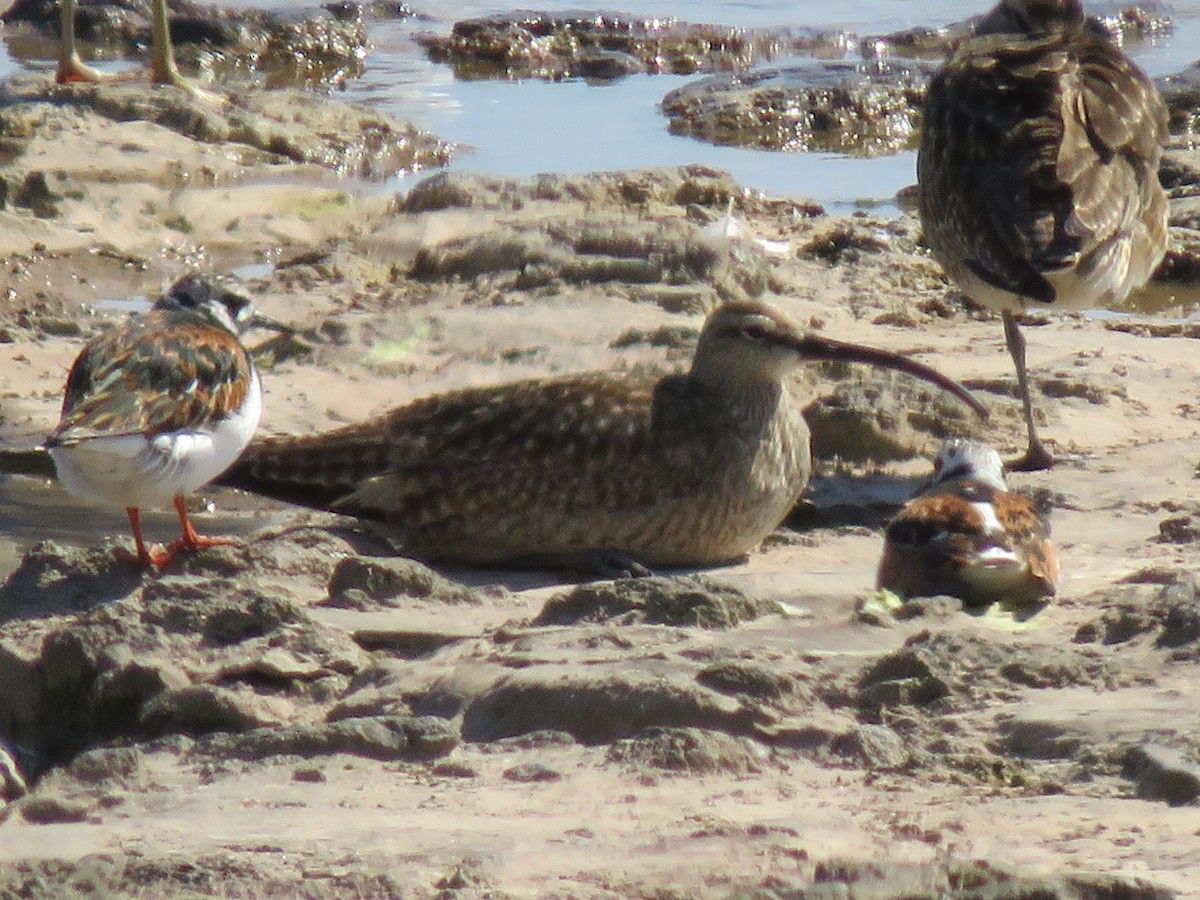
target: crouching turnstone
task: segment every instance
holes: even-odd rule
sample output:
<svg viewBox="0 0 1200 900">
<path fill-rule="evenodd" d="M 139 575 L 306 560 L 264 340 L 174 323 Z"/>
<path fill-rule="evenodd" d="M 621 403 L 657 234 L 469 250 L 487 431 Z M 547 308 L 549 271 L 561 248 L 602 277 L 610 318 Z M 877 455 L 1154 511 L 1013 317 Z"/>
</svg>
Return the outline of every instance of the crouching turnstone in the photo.
<svg viewBox="0 0 1200 900">
<path fill-rule="evenodd" d="M 1021 606 L 1035 605 L 1055 594 L 1059 568 L 1048 526 L 1029 499 L 1007 491 L 1000 457 L 992 447 L 978 442 L 957 438 L 946 441 L 936 454 L 931 482 L 908 501 L 886 528 L 884 553 L 878 569 L 877 586 L 908 597 L 947 595 L 959 597 L 969 606 L 1001 601 Z"/>
<path fill-rule="evenodd" d="M 244 327 L 269 321 L 253 315 L 247 298 L 194 274 L 175 283 L 150 311 L 91 339 L 76 359 L 67 378 L 61 421 L 46 443 L 62 484 L 75 496 L 126 508 L 136 543 L 138 563 L 148 568 L 162 568 L 181 550 L 233 542 L 199 535 L 188 518 L 184 498 L 221 474 L 245 448 L 257 425 L 262 407 L 261 381 L 238 335 Z M 139 508 L 174 506 L 180 517 L 182 537 L 165 548 L 145 546 L 139 522 Z"/>
</svg>

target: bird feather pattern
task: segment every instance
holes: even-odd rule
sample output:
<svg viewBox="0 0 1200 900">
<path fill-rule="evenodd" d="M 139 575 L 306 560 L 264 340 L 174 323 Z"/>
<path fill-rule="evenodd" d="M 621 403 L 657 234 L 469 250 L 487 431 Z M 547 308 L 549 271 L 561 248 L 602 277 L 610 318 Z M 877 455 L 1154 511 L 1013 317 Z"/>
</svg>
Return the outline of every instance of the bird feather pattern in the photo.
<svg viewBox="0 0 1200 900">
<path fill-rule="evenodd" d="M 235 335 L 207 321 L 202 315 L 186 310 L 155 310 L 127 321 L 91 342 L 78 357 L 68 376 L 61 420 L 49 443 L 63 445 L 94 437 L 134 434 L 148 435 L 199 428 L 222 420 L 243 403 L 250 385 L 250 359 Z"/>
<path fill-rule="evenodd" d="M 964 41 L 932 82 L 927 96 L 922 178 L 923 194 L 956 206 L 948 215 L 925 215 L 924 221 L 945 223 L 932 238 L 935 246 L 960 248 L 960 252 L 938 254 L 946 258 L 962 257 L 973 273 L 989 284 L 1035 300 L 1053 302 L 1056 294 L 1042 275 L 1070 267 L 1091 254 L 1096 286 L 1123 296 L 1132 280 L 1114 275 L 1124 267 L 1108 264 L 1107 244 L 1124 238 L 1146 218 L 1165 229 L 1165 215 L 1147 215 L 1146 199 L 1137 186 L 1156 175 L 1160 149 L 1167 132 L 1166 110 L 1146 77 L 1105 38 L 1077 22 L 1041 35 L 989 34 Z M 938 184 L 968 170 L 977 174 L 959 184 Z M 1161 195 L 1151 195 L 1150 203 L 1162 204 Z"/>
</svg>

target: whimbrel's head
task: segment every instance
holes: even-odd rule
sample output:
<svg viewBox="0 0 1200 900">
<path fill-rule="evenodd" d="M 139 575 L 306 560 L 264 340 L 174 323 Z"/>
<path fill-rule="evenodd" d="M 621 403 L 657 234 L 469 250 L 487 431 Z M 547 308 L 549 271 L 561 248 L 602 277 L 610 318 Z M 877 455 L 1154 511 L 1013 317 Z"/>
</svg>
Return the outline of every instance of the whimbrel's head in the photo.
<svg viewBox="0 0 1200 900">
<path fill-rule="evenodd" d="M 1064 26 L 1083 24 L 1084 14 L 1081 0 L 1002 0 L 999 4 L 980 21 L 976 29 L 976 34 L 984 35 L 989 34 L 1012 33 L 1042 34 Z"/>
<path fill-rule="evenodd" d="M 859 363 L 898 370 L 936 385 L 953 394 L 982 416 L 987 416 L 986 409 L 963 387 L 952 379 L 914 360 L 887 351 L 803 333 L 785 316 L 765 304 L 754 302 L 732 302 L 718 307 L 708 318 L 700 334 L 691 369 L 691 376 L 700 380 L 729 385 L 773 382 L 778 383 L 802 362 L 829 360 Z"/>
<path fill-rule="evenodd" d="M 1000 456 L 994 448 L 985 443 L 964 438 L 950 438 L 943 443 L 934 459 L 934 470 L 930 484 L 935 485 L 957 479 L 968 478 L 982 482 L 1001 491 L 1007 490 L 1003 472 L 1003 466 Z"/>
</svg>

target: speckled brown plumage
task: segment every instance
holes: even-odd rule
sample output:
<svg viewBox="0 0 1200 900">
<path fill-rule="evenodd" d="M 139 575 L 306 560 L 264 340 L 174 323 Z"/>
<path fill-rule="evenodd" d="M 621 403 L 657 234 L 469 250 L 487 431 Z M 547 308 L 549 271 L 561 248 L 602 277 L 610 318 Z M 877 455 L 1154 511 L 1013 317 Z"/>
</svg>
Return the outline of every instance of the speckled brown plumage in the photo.
<svg viewBox="0 0 1200 900">
<path fill-rule="evenodd" d="M 921 188 L 919 209 L 927 244 L 964 293 L 1004 314 L 1007 343 L 1017 368 L 1030 442 L 1024 468 L 1040 468 L 1052 463 L 1034 428 L 1024 361 L 1024 343 L 1013 315 L 1025 309 L 1068 309 L 1119 303 L 1147 280 L 1164 256 L 1167 240 L 1167 202 L 1156 175 L 1167 130 L 1166 110 L 1148 77 L 1084 17 L 1079 0 L 1004 0 L 981 21 L 974 35 L 956 49 L 932 81 L 926 97 L 918 173 Z"/>
<path fill-rule="evenodd" d="M 809 479 L 808 429 L 786 376 L 804 359 L 848 359 L 898 368 L 939 384 L 974 404 L 962 387 L 905 358 L 799 333 L 782 315 L 759 303 L 741 303 L 722 306 L 706 322 L 689 372 L 655 380 L 594 374 L 463 390 L 422 400 L 369 421 L 316 436 L 273 438 L 254 443 L 221 482 L 293 502 L 389 522 L 403 528 L 406 548 L 419 556 L 468 562 L 574 565 L 603 570 L 610 559 L 617 570 L 649 566 L 697 566 L 727 562 L 746 554 L 787 515 Z"/>
</svg>

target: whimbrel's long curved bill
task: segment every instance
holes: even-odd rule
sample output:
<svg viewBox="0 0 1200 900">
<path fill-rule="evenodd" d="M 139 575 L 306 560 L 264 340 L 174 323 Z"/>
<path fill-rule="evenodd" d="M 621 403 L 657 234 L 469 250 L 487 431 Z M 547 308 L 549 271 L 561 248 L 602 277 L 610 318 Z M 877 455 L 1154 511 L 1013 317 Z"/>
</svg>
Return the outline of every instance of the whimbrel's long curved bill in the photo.
<svg viewBox="0 0 1200 900">
<path fill-rule="evenodd" d="M 806 334 L 788 343 L 803 360 L 853 362 L 900 371 L 939 387 L 952 394 L 983 418 L 989 418 L 987 408 L 958 382 L 929 366 L 904 356 L 886 350 L 835 340 L 818 335 Z"/>
</svg>

